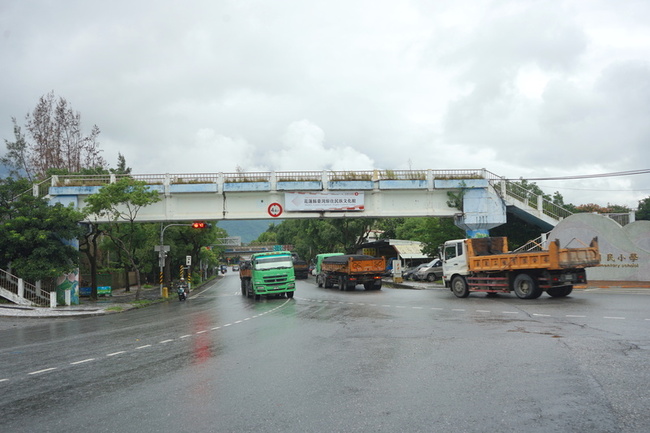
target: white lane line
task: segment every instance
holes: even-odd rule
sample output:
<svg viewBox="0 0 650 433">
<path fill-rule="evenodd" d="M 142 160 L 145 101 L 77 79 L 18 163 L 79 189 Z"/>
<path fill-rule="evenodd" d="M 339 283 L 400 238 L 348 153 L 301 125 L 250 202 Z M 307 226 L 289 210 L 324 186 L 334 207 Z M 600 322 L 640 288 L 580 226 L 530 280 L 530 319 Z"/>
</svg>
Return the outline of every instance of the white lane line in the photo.
<svg viewBox="0 0 650 433">
<path fill-rule="evenodd" d="M 466 310 L 464 309 L 452 309 L 452 311 L 460 312 L 464 312 Z"/>
<path fill-rule="evenodd" d="M 147 345 L 140 346 L 135 348 L 137 350 L 146 348 L 151 347 L 151 344 L 147 344 Z"/>
<path fill-rule="evenodd" d="M 491 313 L 491 311 L 489 310 L 476 310 L 476 312 L 481 313 Z"/>
<path fill-rule="evenodd" d="M 575 318 L 584 318 L 587 316 L 583 315 L 567 315 L 564 317 Z"/>
<path fill-rule="evenodd" d="M 503 311 L 500 313 L 505 314 L 519 314 L 519 312 L 507 311 Z"/>
<path fill-rule="evenodd" d="M 76 365 L 85 363 L 90 362 L 95 360 L 95 358 L 91 358 L 87 359 L 74 362 L 71 362 L 70 365 Z"/>
<path fill-rule="evenodd" d="M 115 352 L 107 354 L 106 356 L 109 357 L 115 356 L 120 354 L 127 353 L 124 351 L 117 351 L 119 352 Z"/>
<path fill-rule="evenodd" d="M 415 306 L 410 308 L 414 309 L 423 309 L 423 307 Z"/>
<path fill-rule="evenodd" d="M 431 307 L 431 311 L 432 310 L 442 311 L 443 309 L 444 308 L 435 307 Z"/>
<path fill-rule="evenodd" d="M 221 328 L 220 326 L 217 326 L 210 329 L 214 330 L 217 330 Z"/>
<path fill-rule="evenodd" d="M 55 370 L 57 369 L 54 367 L 50 368 L 48 368 L 36 371 L 34 371 L 27 374 L 31 375 L 34 375 L 43 373 Z"/>
<path fill-rule="evenodd" d="M 202 331 L 197 331 L 196 334 L 202 334 L 207 332 L 207 330 L 200 330 Z"/>
<path fill-rule="evenodd" d="M 187 338 L 191 336 L 190 334 L 185 334 L 187 335 L 183 335 L 178 338 L 184 339 L 182 338 Z"/>
<path fill-rule="evenodd" d="M 223 327 L 227 327 L 233 325 L 230 323 L 226 324 L 224 324 Z"/>
<path fill-rule="evenodd" d="M 174 341 L 172 340 L 174 339 L 165 339 L 167 340 L 163 340 L 158 343 L 160 344 L 164 344 L 170 342 Z"/>
<path fill-rule="evenodd" d="M 0 378 L 0 382 L 10 381 L 8 380 L 10 379 L 5 378 L 1 379 Z"/>
<path fill-rule="evenodd" d="M 625 320 L 625 317 L 621 317 L 607 316 L 602 317 L 605 319 L 623 320 Z"/>
<path fill-rule="evenodd" d="M 551 316 L 547 314 L 543 314 L 533 313 L 532 316 L 545 317 L 549 317 Z"/>
<path fill-rule="evenodd" d="M 242 323 L 242 320 L 238 320 L 233 323 L 236 324 Z"/>
<path fill-rule="evenodd" d="M 251 320 L 251 317 L 247 317 L 249 318 L 242 319 L 245 321 Z"/>
</svg>

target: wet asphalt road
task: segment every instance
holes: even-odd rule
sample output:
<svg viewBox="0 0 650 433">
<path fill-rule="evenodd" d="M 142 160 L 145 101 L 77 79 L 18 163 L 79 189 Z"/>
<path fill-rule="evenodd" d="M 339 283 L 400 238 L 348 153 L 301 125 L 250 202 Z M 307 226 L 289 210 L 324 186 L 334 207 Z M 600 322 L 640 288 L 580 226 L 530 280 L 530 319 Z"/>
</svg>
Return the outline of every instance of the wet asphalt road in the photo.
<svg viewBox="0 0 650 433">
<path fill-rule="evenodd" d="M 174 301 L 119 314 L 77 319 L 0 319 L 0 431 L 5 432 L 382 432 L 650 432 L 650 289 L 577 291 L 568 299 L 523 300 L 507 295 L 488 298 L 479 293 L 460 300 L 444 289 L 410 290 L 385 288 L 380 291 L 343 292 L 315 287 L 314 280 L 299 280 L 295 299 L 278 298 L 255 302 L 240 295 L 237 275 L 229 274 L 184 303 Z"/>
</svg>

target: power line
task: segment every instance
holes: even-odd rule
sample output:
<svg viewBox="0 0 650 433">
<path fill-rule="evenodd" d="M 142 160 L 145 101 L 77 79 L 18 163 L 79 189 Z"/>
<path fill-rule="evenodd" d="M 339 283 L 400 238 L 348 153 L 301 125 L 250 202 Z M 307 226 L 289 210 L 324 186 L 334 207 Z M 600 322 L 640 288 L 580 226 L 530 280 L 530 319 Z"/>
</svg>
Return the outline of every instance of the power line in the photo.
<svg viewBox="0 0 650 433">
<path fill-rule="evenodd" d="M 637 170 L 634 170 L 618 172 L 584 175 L 567 176 L 555 177 L 525 178 L 515 179 L 504 179 L 510 181 L 518 181 L 522 180 L 537 181 L 567 180 L 587 179 L 611 177 L 626 176 L 645 174 L 650 174 L 650 169 L 641 169 Z"/>
</svg>

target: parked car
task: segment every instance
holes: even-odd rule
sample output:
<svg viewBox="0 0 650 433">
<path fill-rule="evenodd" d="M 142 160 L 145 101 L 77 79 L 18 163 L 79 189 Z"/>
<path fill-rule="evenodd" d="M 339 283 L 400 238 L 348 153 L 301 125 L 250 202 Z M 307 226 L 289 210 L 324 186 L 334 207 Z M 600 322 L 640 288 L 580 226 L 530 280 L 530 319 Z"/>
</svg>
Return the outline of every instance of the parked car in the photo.
<svg viewBox="0 0 650 433">
<path fill-rule="evenodd" d="M 428 263 L 424 263 L 419 265 L 407 268 L 403 273 L 402 275 L 403 279 L 408 280 L 414 279 L 414 276 L 417 271 L 428 265 Z"/>
<path fill-rule="evenodd" d="M 425 280 L 431 282 L 435 281 L 441 278 L 443 274 L 442 265 L 442 259 L 434 259 L 422 268 L 417 271 L 414 275 L 414 279 L 419 280 Z"/>
</svg>

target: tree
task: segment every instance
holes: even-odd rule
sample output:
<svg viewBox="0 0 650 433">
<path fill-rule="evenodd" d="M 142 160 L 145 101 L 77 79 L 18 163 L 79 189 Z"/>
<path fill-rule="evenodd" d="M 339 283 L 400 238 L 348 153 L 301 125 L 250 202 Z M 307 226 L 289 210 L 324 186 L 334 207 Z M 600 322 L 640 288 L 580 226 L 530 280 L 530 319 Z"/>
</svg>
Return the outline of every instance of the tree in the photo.
<svg viewBox="0 0 650 433">
<path fill-rule="evenodd" d="M 157 191 L 149 189 L 145 182 L 126 177 L 103 187 L 97 193 L 87 197 L 84 212 L 90 221 L 105 217 L 109 220 L 106 233 L 122 253 L 135 273 L 137 286 L 135 299 L 139 300 L 141 288 L 140 265 L 136 252 L 138 244 L 141 239 L 142 232 L 137 230 L 135 221 L 138 213 L 142 208 L 161 200 Z M 120 228 L 120 224 L 127 222 L 126 229 Z M 127 290 L 129 284 L 127 279 Z"/>
<path fill-rule="evenodd" d="M 22 278 L 32 281 L 58 277 L 73 270 L 78 267 L 78 251 L 69 242 L 77 238 L 82 233 L 78 222 L 83 219 L 83 214 L 59 203 L 51 205 L 46 200 L 23 192 L 30 188 L 30 183 L 25 179 L 15 180 L 9 178 L 0 180 L 0 266 L 5 268 L 11 266 L 12 271 Z"/>
<path fill-rule="evenodd" d="M 638 220 L 650 220 L 650 197 L 649 197 L 639 201 L 638 209 L 637 210 L 635 216 L 637 221 Z"/>
<path fill-rule="evenodd" d="M 41 97 L 32 113 L 27 113 L 25 120 L 25 134 L 18 125 L 16 118 L 12 118 L 15 140 L 11 142 L 5 139 L 7 150 L 6 156 L 2 158 L 1 162 L 11 167 L 13 173 L 22 173 L 31 181 L 45 177 L 50 169 L 63 169 L 69 172 L 78 172 L 86 168 L 106 167 L 106 163 L 100 155 L 101 151 L 97 139 L 101 130 L 94 124 L 89 135 L 84 136 L 81 131 L 81 116 L 79 112 L 74 112 L 66 99 L 62 97 L 56 99 L 53 91 Z"/>
</svg>

